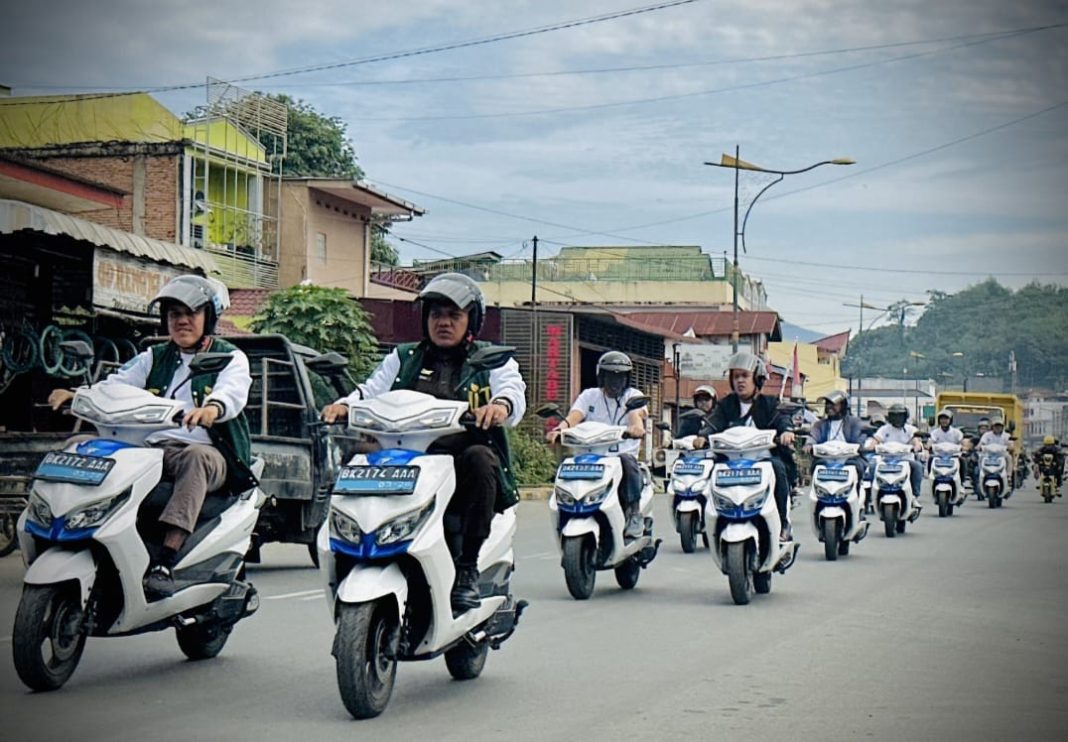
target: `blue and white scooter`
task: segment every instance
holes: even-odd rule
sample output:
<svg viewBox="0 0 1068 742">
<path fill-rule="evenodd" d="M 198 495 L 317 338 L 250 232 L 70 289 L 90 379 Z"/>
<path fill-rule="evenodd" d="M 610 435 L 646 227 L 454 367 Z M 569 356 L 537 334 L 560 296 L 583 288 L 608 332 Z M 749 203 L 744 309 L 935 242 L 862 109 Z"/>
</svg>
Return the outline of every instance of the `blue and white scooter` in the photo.
<svg viewBox="0 0 1068 742">
<path fill-rule="evenodd" d="M 710 484 L 711 500 L 706 509 L 706 517 L 712 541 L 711 551 L 722 572 L 728 576 L 731 594 L 735 604 L 748 604 L 754 591 L 762 594 L 770 592 L 772 572 L 784 573 L 794 562 L 798 547 L 797 541 L 780 542 L 779 536 L 782 525 L 774 497 L 775 475 L 770 459 L 770 450 L 774 447 L 776 431 L 744 427 L 736 427 L 710 436 L 709 444 L 713 453 L 726 457 L 726 462 L 715 463 Z"/>
<path fill-rule="evenodd" d="M 964 503 L 965 494 L 960 475 L 962 446 L 946 441 L 933 444 L 929 477 L 932 481 L 932 497 L 938 509 L 939 517 L 953 516 L 954 508 Z"/>
<path fill-rule="evenodd" d="M 495 516 L 478 558 L 480 606 L 455 616 L 449 600 L 455 576 L 453 552 L 459 550 L 460 526 L 445 514 L 456 485 L 453 457 L 425 453 L 436 439 L 464 431 L 473 421 L 468 402 L 444 400 L 415 391 L 399 390 L 350 405 L 348 430 L 375 438 L 382 450 L 356 455 L 340 470 L 332 493 L 329 517 L 318 534 L 317 547 L 328 606 L 336 627 L 333 649 L 339 691 L 344 705 L 356 719 L 378 716 L 391 698 L 398 661 L 427 660 L 443 654 L 450 674 L 460 681 L 480 676 L 490 648 L 497 649 L 514 631 L 527 602 L 514 599 L 509 583 L 514 569 L 513 541 L 517 526 L 514 506 Z M 472 368 L 493 369 L 505 364 L 515 349 L 490 345 L 473 353 L 468 360 Z"/>
<path fill-rule="evenodd" d="M 987 500 L 989 509 L 999 508 L 1009 495 L 1007 484 L 1009 480 L 1007 463 L 1008 459 L 1008 449 L 1004 445 L 991 443 L 980 447 L 980 463 L 979 482 L 981 489 Z"/>
<path fill-rule="evenodd" d="M 673 464 L 666 490 L 672 497 L 672 506 L 676 531 L 680 536 L 682 550 L 686 553 L 694 553 L 699 536 L 707 548 L 709 544 L 705 515 L 709 494 L 709 484 L 715 462 L 710 449 L 693 450 L 694 435 L 673 440 L 672 447 L 680 452 Z"/>
<path fill-rule="evenodd" d="M 870 525 L 863 517 L 863 496 L 858 473 L 848 461 L 859 455 L 859 445 L 835 440 L 813 446 L 813 454 L 817 461 L 813 472 L 810 499 L 812 503 L 812 522 L 817 538 L 824 543 L 826 560 L 831 561 L 837 560 L 838 555 L 848 555 L 851 543 L 858 543 L 866 536 Z"/>
<path fill-rule="evenodd" d="M 907 523 L 915 521 L 920 514 L 920 507 L 914 504 L 915 500 L 911 485 L 910 466 L 914 454 L 910 445 L 896 442 L 885 442 L 876 445 L 875 473 L 872 485 L 872 499 L 883 523 L 886 537 L 892 538 L 898 533 L 905 533 Z"/>
<path fill-rule="evenodd" d="M 644 517 L 645 529 L 641 538 L 624 539 L 626 517 L 617 495 L 624 471 L 618 456 L 619 444 L 625 439 L 626 427 L 587 421 L 561 431 L 560 442 L 574 452 L 558 468 L 549 504 L 550 518 L 560 546 L 566 585 L 570 594 L 577 600 L 587 600 L 593 593 L 597 570 L 613 569 L 620 588 L 631 589 L 636 586 L 641 571 L 655 558 L 660 542 L 653 537 L 653 490 L 651 474 L 642 463 L 642 488 L 639 507 Z M 626 402 L 628 411 L 648 405 L 648 397 L 636 396 Z M 538 413 L 546 414 L 547 406 Z"/>
</svg>

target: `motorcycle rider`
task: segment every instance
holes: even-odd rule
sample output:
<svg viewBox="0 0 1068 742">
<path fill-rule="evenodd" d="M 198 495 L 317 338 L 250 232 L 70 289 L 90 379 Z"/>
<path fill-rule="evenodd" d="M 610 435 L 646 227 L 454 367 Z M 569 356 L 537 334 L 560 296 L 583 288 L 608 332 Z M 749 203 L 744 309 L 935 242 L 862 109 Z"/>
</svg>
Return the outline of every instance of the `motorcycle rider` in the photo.
<svg viewBox="0 0 1068 742">
<path fill-rule="evenodd" d="M 990 444 L 1004 445 L 1007 451 L 1002 456 L 1005 460 L 1007 481 L 1005 486 L 1011 491 L 1006 493 L 1006 497 L 1011 493 L 1013 471 L 1012 464 L 1012 456 L 1015 447 L 1011 435 L 1005 429 L 1003 418 L 994 418 L 991 422 L 989 431 L 984 432 L 978 443 L 980 448 Z"/>
<path fill-rule="evenodd" d="M 843 391 L 835 390 L 821 398 L 824 402 L 825 416 L 816 421 L 811 427 L 808 440 L 805 446 L 806 450 L 811 451 L 814 445 L 836 440 L 862 446 L 868 437 L 863 431 L 862 421 L 851 414 L 848 397 Z M 862 479 L 867 468 L 867 461 L 859 454 L 846 462 L 857 470 L 858 482 Z M 811 467 L 814 472 L 817 463 L 814 459 Z"/>
<path fill-rule="evenodd" d="M 938 413 L 936 420 L 937 424 L 935 429 L 930 432 L 928 440 L 929 447 L 933 447 L 936 443 L 951 443 L 957 445 L 963 445 L 964 433 L 959 429 L 952 426 L 953 415 L 952 410 L 945 408 Z"/>
<path fill-rule="evenodd" d="M 977 423 L 977 430 L 975 434 L 965 434 L 964 449 L 968 456 L 967 460 L 970 471 L 970 479 L 973 491 L 979 500 L 985 499 L 978 483 L 980 466 L 979 461 L 978 443 L 981 438 L 990 428 L 989 418 L 981 417 Z"/>
<path fill-rule="evenodd" d="M 700 411 L 701 415 L 695 415 L 684 417 L 680 422 L 678 434 L 679 438 L 697 434 L 701 427 L 703 419 L 709 415 L 716 405 L 717 397 L 714 387 L 708 385 L 701 385 L 694 390 L 693 399 L 694 410 Z"/>
<path fill-rule="evenodd" d="M 625 406 L 627 401 L 642 392 L 629 384 L 634 364 L 624 352 L 608 351 L 599 357 L 596 368 L 598 386 L 583 390 L 575 400 L 566 416 L 546 437 L 549 443 L 555 442 L 562 430 L 577 425 L 585 420 L 611 425 L 626 425 L 628 439 L 619 444 L 619 457 L 623 471 L 618 496 L 622 507 L 627 516 L 624 537 L 631 539 L 640 538 L 644 533 L 644 519 L 639 508 L 642 485 L 642 473 L 636 457 L 640 447 L 640 440 L 645 434 L 644 419 L 647 413 L 645 408 L 628 411 Z"/>
<path fill-rule="evenodd" d="M 908 461 L 910 469 L 910 480 L 912 492 L 912 509 L 917 510 L 922 509 L 917 501 L 920 496 L 924 472 L 923 464 L 915 458 L 915 454 L 923 449 L 917 434 L 917 427 L 907 423 L 909 413 L 907 407 L 899 401 L 890 405 L 886 415 L 887 423 L 880 427 L 872 437 L 870 443 L 877 444 L 891 442 L 906 444 L 910 445 L 914 454 L 914 458 Z M 872 461 L 873 469 L 876 463 Z"/>
<path fill-rule="evenodd" d="M 125 384 L 184 402 L 185 414 L 178 428 L 158 432 L 146 439 L 149 445 L 163 449 L 163 475 L 174 480 L 174 490 L 158 520 L 166 527 L 161 554 L 151 563 L 143 583 L 148 596 L 162 598 L 174 594 L 173 570 L 181 548 L 193 530 L 207 494 L 224 488 L 232 492 L 244 491 L 256 484 L 251 472 L 250 430 L 244 412 L 252 382 L 247 355 L 227 341 L 213 336 L 220 314 L 229 307 L 229 293 L 222 283 L 196 275 L 182 275 L 167 282 L 148 305 L 149 312 L 159 306 L 161 334 L 169 334 L 169 341 L 143 351 L 97 385 Z M 232 361 L 218 373 L 190 377 L 189 365 L 197 353 L 211 351 L 231 354 Z M 47 400 L 55 410 L 75 396 L 70 390 L 56 389 Z M 78 436 L 71 440 L 85 440 L 90 436 Z"/>
<path fill-rule="evenodd" d="M 774 496 L 782 525 L 780 541 L 791 541 L 792 537 L 789 518 L 789 504 L 790 484 L 784 459 L 794 439 L 789 418 L 779 412 L 776 398 L 759 393 L 767 378 L 766 366 L 759 357 L 749 351 L 739 351 L 731 356 L 728 363 L 728 376 L 732 392 L 717 404 L 711 415 L 705 421 L 694 443 L 695 449 L 708 447 L 708 436 L 736 426 L 748 426 L 766 430 L 775 430 L 778 434 L 778 446 L 774 449 L 770 460 L 775 474 Z"/>
<path fill-rule="evenodd" d="M 468 374 L 466 363 L 471 352 L 489 343 L 477 340 L 486 314 L 483 292 L 472 278 L 456 273 L 444 273 L 430 280 L 417 297 L 421 307 L 423 340 L 397 346 L 351 394 L 323 408 L 321 418 L 328 423 L 346 419 L 351 402 L 373 398 L 392 390 L 408 389 L 451 400 L 469 400 L 477 428 L 438 439 L 428 449 L 428 453 L 452 455 L 456 471 L 456 487 L 445 516 L 458 524 L 462 535 L 459 554 L 453 554 L 457 569 L 450 600 L 455 615 L 480 606 L 477 560 L 482 545 L 488 536 L 494 512 L 502 512 L 519 500 L 504 426 L 516 427 L 525 412 L 525 384 L 515 360 L 511 358 L 503 367 L 474 374 L 464 390 L 455 388 Z"/>
<path fill-rule="evenodd" d="M 1036 450 L 1033 455 L 1033 460 L 1038 467 L 1037 471 L 1041 472 L 1041 463 L 1045 454 L 1051 454 L 1053 458 L 1053 470 L 1056 480 L 1057 496 L 1061 497 L 1061 486 L 1063 481 L 1065 460 L 1060 444 L 1054 436 L 1050 435 L 1046 435 L 1043 439 L 1043 445 Z"/>
</svg>

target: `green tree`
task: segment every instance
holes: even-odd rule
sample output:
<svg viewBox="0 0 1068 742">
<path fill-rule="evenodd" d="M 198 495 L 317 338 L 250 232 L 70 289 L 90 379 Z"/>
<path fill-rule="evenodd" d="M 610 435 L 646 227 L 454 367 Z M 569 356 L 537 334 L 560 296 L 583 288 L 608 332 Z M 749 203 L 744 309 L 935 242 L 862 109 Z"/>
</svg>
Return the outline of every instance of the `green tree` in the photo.
<svg viewBox="0 0 1068 742">
<path fill-rule="evenodd" d="M 380 359 L 377 342 L 366 313 L 355 300 L 349 297 L 344 289 L 323 287 L 314 285 L 299 285 L 272 293 L 268 303 L 252 320 L 251 327 L 256 333 L 277 333 L 285 335 L 290 341 L 310 347 L 320 352 L 337 351 L 348 358 L 350 372 L 357 381 L 365 380 Z"/>
<path fill-rule="evenodd" d="M 372 246 L 371 259 L 372 263 L 377 263 L 396 267 L 399 263 L 399 254 L 396 248 L 386 239 L 389 233 L 387 229 L 381 225 L 373 225 L 371 240 Z"/>
<path fill-rule="evenodd" d="M 521 485 L 540 485 L 552 482 L 555 476 L 558 461 L 553 451 L 536 432 L 521 428 L 507 428 L 506 432 L 508 436 L 517 483 Z"/>
<path fill-rule="evenodd" d="M 363 170 L 358 166 L 354 146 L 348 137 L 347 126 L 340 117 L 322 114 L 303 100 L 295 100 L 286 94 L 276 94 L 269 97 L 287 106 L 288 110 L 287 133 L 287 151 L 282 167 L 282 175 L 308 177 L 340 177 L 358 179 L 363 177 Z M 269 146 L 269 142 L 263 141 L 264 146 Z"/>
</svg>

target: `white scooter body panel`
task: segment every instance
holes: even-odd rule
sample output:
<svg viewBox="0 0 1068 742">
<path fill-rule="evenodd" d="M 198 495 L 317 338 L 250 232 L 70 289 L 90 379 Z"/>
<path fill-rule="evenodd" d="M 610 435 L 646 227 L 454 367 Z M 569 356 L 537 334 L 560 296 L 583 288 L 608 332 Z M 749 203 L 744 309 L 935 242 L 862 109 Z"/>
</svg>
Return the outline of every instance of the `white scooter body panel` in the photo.
<svg viewBox="0 0 1068 742">
<path fill-rule="evenodd" d="M 715 463 L 707 449 L 697 452 L 687 450 L 674 461 L 667 491 L 672 497 L 673 508 L 676 531 L 680 528 L 680 514 L 696 511 L 701 517 L 701 525 L 699 532 L 704 532 L 704 512 L 709 496 L 709 483 Z M 699 495 L 703 496 L 703 501 L 694 491 L 694 484 L 698 485 Z"/>
<path fill-rule="evenodd" d="M 950 503 L 956 506 L 964 502 L 965 496 L 960 473 L 960 458 L 962 449 L 960 445 L 947 442 L 933 444 L 932 449 L 933 456 L 928 477 L 932 482 L 932 493 L 945 493 Z"/>
<path fill-rule="evenodd" d="M 872 496 L 877 512 L 881 512 L 883 505 L 889 503 L 898 505 L 897 521 L 906 521 L 913 515 L 914 492 L 912 492 L 910 463 L 913 459 L 913 452 L 911 446 L 902 443 L 886 442 L 877 445 L 876 450 L 875 471 L 872 487 Z"/>
<path fill-rule="evenodd" d="M 842 521 L 842 541 L 852 541 L 868 529 L 862 522 L 863 501 L 859 478 L 855 467 L 849 464 L 849 460 L 859 455 L 859 445 L 836 440 L 814 446 L 813 453 L 817 462 L 813 472 L 809 498 L 812 505 L 812 517 L 810 521 L 817 539 L 823 541 L 823 521 L 827 519 L 837 519 Z"/>
</svg>

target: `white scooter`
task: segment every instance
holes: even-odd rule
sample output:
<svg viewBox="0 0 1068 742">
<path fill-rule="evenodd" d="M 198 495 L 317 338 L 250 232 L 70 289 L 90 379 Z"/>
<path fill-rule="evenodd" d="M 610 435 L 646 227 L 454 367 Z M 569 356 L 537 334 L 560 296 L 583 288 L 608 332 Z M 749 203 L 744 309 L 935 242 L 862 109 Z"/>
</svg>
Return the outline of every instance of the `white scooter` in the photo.
<svg viewBox="0 0 1068 742">
<path fill-rule="evenodd" d="M 171 481 L 161 481 L 163 450 L 144 445 L 150 434 L 176 427 L 183 413 L 181 402 L 125 385 L 115 384 L 78 389 L 72 401 L 72 414 L 96 426 L 100 436 L 45 455 L 37 469 L 28 505 L 18 522 L 20 545 L 27 568 L 13 632 L 14 664 L 23 683 L 37 691 L 58 689 L 70 678 L 80 660 L 87 636 L 120 636 L 175 628 L 180 649 L 190 659 L 212 658 L 221 651 L 235 622 L 253 613 L 260 603 L 255 590 L 244 578 L 244 559 L 264 496 L 258 487 L 239 493 L 213 493 L 205 501 L 195 528 L 179 552 L 174 575 L 176 590 L 173 596 L 150 601 L 141 584 L 154 552 L 163 546 L 158 517 L 174 488 Z M 191 362 L 191 373 L 215 373 L 230 361 L 229 354 L 203 353 Z M 255 460 L 251 468 L 257 477 L 262 473 L 263 461 Z"/>
<path fill-rule="evenodd" d="M 458 680 L 474 679 L 481 674 L 490 648 L 496 649 L 513 633 L 527 602 L 514 600 L 509 583 L 514 569 L 513 541 L 517 525 L 515 507 L 496 515 L 478 557 L 480 606 L 454 616 L 449 599 L 455 576 L 454 553 L 459 553 L 461 524 L 445 513 L 457 485 L 453 457 L 425 453 L 437 438 L 464 431 L 473 421 L 467 401 L 450 401 L 413 391 L 399 390 L 350 405 L 348 430 L 377 439 L 382 450 L 356 456 L 340 470 L 334 486 L 330 513 L 317 538 L 321 574 L 326 584 L 326 598 L 337 627 L 332 651 L 342 703 L 356 719 L 381 715 L 391 697 L 398 661 L 427 660 L 443 654 L 449 673 Z M 515 349 L 491 345 L 472 354 L 468 361 L 474 368 L 491 369 L 504 365 Z"/>
<path fill-rule="evenodd" d="M 828 561 L 836 561 L 839 555 L 848 555 L 851 543 L 859 543 L 867 534 L 870 523 L 863 519 L 864 506 L 860 478 L 849 460 L 859 455 L 859 445 L 835 440 L 813 446 L 813 454 L 817 461 L 813 474 L 810 498 L 812 505 L 812 524 L 817 537 L 825 545 L 825 556 Z"/>
<path fill-rule="evenodd" d="M 618 585 L 625 590 L 636 586 L 641 572 L 656 556 L 660 541 L 653 538 L 653 489 L 651 476 L 646 466 L 641 464 L 642 488 L 639 507 L 644 517 L 645 529 L 641 538 L 624 539 L 626 517 L 617 495 L 624 472 L 618 455 L 613 455 L 625 437 L 626 427 L 587 421 L 561 431 L 560 442 L 574 452 L 558 468 L 549 504 L 550 518 L 560 546 L 566 585 L 571 595 L 578 600 L 588 599 L 593 594 L 597 570 L 613 569 Z M 625 404 L 629 411 L 648 405 L 648 398 L 635 396 Z"/>
<path fill-rule="evenodd" d="M 699 536 L 707 548 L 709 543 L 704 514 L 708 503 L 708 487 L 714 463 L 712 452 L 708 449 L 693 450 L 694 435 L 673 440 L 673 448 L 681 452 L 674 461 L 666 491 L 672 498 L 675 527 L 680 536 L 682 550 L 686 553 L 694 553 Z"/>
<path fill-rule="evenodd" d="M 913 452 L 910 444 L 894 442 L 885 442 L 876 445 L 875 473 L 872 485 L 872 498 L 883 522 L 886 537 L 893 538 L 898 533 L 904 533 L 908 522 L 914 522 L 920 513 L 920 507 L 913 507 L 914 499 L 911 485 L 910 468 Z"/>
<path fill-rule="evenodd" d="M 932 497 L 938 508 L 939 517 L 953 516 L 954 508 L 964 503 L 965 493 L 960 476 L 961 460 L 961 445 L 945 441 L 933 444 L 929 477 L 932 482 Z"/>
<path fill-rule="evenodd" d="M 1006 484 L 1008 480 L 1006 463 L 1007 459 L 1007 449 L 1006 445 L 990 443 L 980 447 L 980 465 L 979 480 L 980 486 L 987 500 L 989 509 L 998 508 L 1008 496 Z"/>
<path fill-rule="evenodd" d="M 763 594 L 770 592 L 772 572 L 784 573 L 795 561 L 798 545 L 796 541 L 780 542 L 779 537 L 782 525 L 774 497 L 775 475 L 770 459 L 770 450 L 774 447 L 776 431 L 745 427 L 735 427 L 710 436 L 709 444 L 713 453 L 725 456 L 727 460 L 714 466 L 710 486 L 711 500 L 706 509 L 706 519 L 712 539 L 712 553 L 722 572 L 728 576 L 731 594 L 735 603 L 741 605 L 749 603 L 753 591 Z"/>
</svg>

